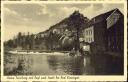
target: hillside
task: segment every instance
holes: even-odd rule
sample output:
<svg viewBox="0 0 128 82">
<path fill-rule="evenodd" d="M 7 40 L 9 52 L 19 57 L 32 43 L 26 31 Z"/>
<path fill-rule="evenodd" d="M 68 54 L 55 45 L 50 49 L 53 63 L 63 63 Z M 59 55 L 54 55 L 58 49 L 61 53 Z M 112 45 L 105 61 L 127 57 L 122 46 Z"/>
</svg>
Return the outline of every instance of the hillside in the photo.
<svg viewBox="0 0 128 82">
<path fill-rule="evenodd" d="M 58 23 L 52 26 L 47 30 L 43 32 L 38 33 L 36 36 L 36 37 L 41 38 L 45 38 L 42 40 L 46 40 L 46 38 L 50 39 L 46 41 L 51 45 L 52 45 L 53 49 L 60 48 L 60 47 L 66 49 L 70 49 L 74 46 L 71 44 L 73 44 L 76 37 L 77 31 L 78 28 L 79 30 L 79 34 L 81 38 L 82 36 L 82 29 L 85 28 L 86 28 L 87 24 L 87 22 L 90 20 L 86 17 L 85 17 L 80 13 L 78 12 L 80 11 L 74 11 L 70 16 L 64 19 Z"/>
</svg>

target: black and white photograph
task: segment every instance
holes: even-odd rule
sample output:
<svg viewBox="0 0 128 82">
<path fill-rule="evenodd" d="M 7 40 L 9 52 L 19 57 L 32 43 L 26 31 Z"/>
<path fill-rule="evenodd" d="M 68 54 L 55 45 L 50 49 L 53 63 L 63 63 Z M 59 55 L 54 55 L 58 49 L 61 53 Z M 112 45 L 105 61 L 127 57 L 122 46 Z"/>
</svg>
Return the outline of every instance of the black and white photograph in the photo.
<svg viewBox="0 0 128 82">
<path fill-rule="evenodd" d="M 2 36 L 3 42 L 3 76 L 28 75 L 80 75 L 84 76 L 89 75 L 124 75 L 124 17 L 124 3 L 113 4 L 115 3 L 77 3 L 73 4 L 65 3 L 61 4 L 55 3 L 49 4 L 39 2 L 41 3 L 4 3 L 2 6 L 3 15 L 2 19 L 3 23 L 2 28 L 4 31 Z"/>
</svg>

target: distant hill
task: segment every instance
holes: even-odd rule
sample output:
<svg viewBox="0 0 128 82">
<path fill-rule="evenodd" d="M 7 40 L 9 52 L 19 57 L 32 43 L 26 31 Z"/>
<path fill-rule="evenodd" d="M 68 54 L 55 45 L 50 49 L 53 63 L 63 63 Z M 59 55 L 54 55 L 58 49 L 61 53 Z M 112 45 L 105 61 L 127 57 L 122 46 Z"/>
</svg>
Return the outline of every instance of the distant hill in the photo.
<svg viewBox="0 0 128 82">
<path fill-rule="evenodd" d="M 39 36 L 42 35 L 42 36 L 46 34 L 46 35 L 49 34 L 50 32 L 53 32 L 53 33 L 55 32 L 59 34 L 64 34 L 65 30 L 68 30 L 68 31 L 74 31 L 75 29 L 74 29 L 73 25 L 69 25 L 71 22 L 74 21 L 73 19 L 71 19 L 72 16 L 76 15 L 78 18 L 81 19 L 81 20 L 78 21 L 81 22 L 81 20 L 84 20 L 84 23 L 82 23 L 82 25 L 81 25 L 82 27 L 79 27 L 79 28 L 85 28 L 87 26 L 86 24 L 87 24 L 87 23 L 90 20 L 86 17 L 83 16 L 81 13 L 79 13 L 79 11 L 75 11 L 70 16 L 62 20 L 62 21 L 59 22 L 60 22 L 52 26 L 48 30 L 38 33 L 36 36 L 38 37 Z M 75 20 L 76 21 L 76 20 Z M 77 23 L 77 22 L 76 23 Z"/>
<path fill-rule="evenodd" d="M 43 39 L 42 42 L 42 44 L 44 39 L 45 41 L 47 39 L 45 38 L 50 39 L 46 41 L 51 45 L 53 45 L 53 48 L 57 48 L 62 47 L 60 48 L 65 47 L 67 50 L 70 46 L 70 50 L 73 46 L 74 40 L 76 37 L 76 29 L 79 28 L 80 34 L 79 33 L 80 37 L 82 36 L 81 32 L 82 34 L 82 29 L 86 28 L 87 26 L 87 22 L 89 22 L 89 19 L 88 18 L 83 16 L 84 15 L 78 12 L 80 11 L 74 11 L 70 16 L 64 19 L 58 23 L 52 26 L 47 30 L 39 33 L 36 35 L 36 38 L 41 38 Z"/>
</svg>

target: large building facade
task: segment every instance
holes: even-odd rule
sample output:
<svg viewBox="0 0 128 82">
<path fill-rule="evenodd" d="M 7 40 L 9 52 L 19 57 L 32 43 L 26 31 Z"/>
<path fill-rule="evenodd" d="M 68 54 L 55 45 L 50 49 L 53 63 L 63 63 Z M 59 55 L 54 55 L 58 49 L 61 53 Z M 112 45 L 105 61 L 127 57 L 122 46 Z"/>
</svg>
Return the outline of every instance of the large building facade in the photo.
<svg viewBox="0 0 128 82">
<path fill-rule="evenodd" d="M 91 50 L 96 52 L 101 51 L 108 51 L 119 52 L 123 53 L 124 41 L 124 18 L 123 14 L 118 10 L 120 9 L 115 9 L 113 10 L 112 10 L 103 14 L 101 14 L 93 18 L 89 21 L 89 26 L 85 28 L 83 33 L 84 39 L 84 40 L 86 43 L 90 43 L 91 47 Z"/>
<path fill-rule="evenodd" d="M 85 34 L 84 38 L 84 41 L 90 43 L 94 42 L 94 27 L 92 26 L 90 27 L 85 29 L 83 33 L 84 36 Z"/>
</svg>

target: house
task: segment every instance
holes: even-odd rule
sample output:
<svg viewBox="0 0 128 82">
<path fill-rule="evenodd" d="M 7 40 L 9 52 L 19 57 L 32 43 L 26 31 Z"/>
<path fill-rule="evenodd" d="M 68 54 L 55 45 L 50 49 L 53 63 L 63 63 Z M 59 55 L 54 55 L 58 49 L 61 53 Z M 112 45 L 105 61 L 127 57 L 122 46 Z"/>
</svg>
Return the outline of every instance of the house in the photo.
<svg viewBox="0 0 128 82">
<path fill-rule="evenodd" d="M 91 47 L 91 50 L 95 52 L 104 51 L 114 51 L 123 52 L 124 40 L 124 17 L 122 13 L 121 13 L 119 9 L 115 9 L 113 10 L 112 10 L 108 12 L 101 14 L 93 18 L 88 22 L 89 26 L 85 28 L 83 33 L 84 39 L 85 42 L 90 43 Z"/>
</svg>

